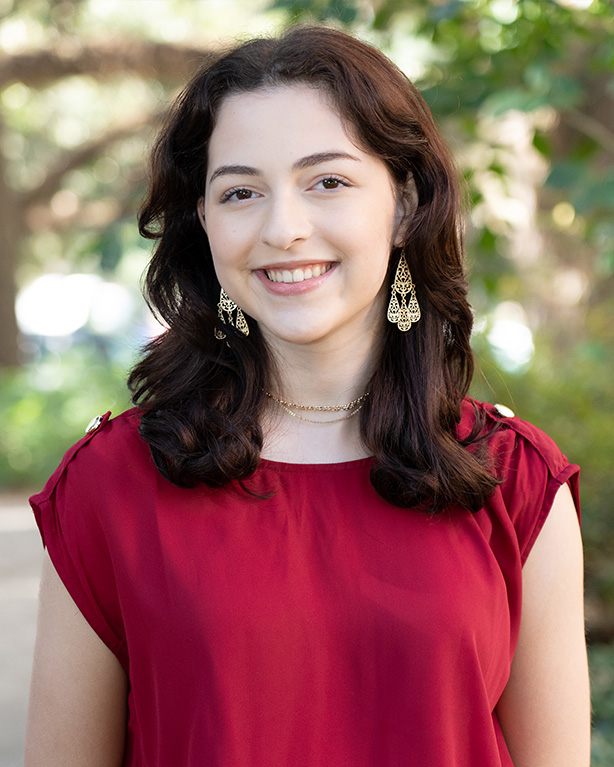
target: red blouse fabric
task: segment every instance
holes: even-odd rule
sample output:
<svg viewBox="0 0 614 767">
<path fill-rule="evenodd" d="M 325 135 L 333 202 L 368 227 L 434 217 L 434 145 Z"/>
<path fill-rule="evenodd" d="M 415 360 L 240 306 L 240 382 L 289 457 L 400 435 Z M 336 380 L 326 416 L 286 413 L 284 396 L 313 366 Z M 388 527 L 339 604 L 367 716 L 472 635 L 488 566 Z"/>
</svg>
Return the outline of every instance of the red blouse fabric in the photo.
<svg viewBox="0 0 614 767">
<path fill-rule="evenodd" d="M 70 450 L 42 492 L 30 499 L 45 545 L 61 578 L 83 615 L 124 666 L 130 681 L 128 734 L 124 765 L 132 767 L 408 767 L 492 767 L 512 765 L 494 709 L 507 681 L 518 633 L 521 602 L 521 568 L 543 524 L 559 486 L 569 480 L 577 502 L 577 471 L 544 433 L 518 418 L 501 418 L 492 406 L 478 404 L 500 427 L 489 441 L 496 468 L 505 480 L 478 514 L 454 507 L 436 515 L 391 506 L 377 495 L 369 483 L 370 458 L 337 464 L 296 465 L 263 460 L 249 485 L 254 492 L 274 494 L 265 500 L 249 496 L 238 487 L 181 489 L 164 480 L 154 467 L 147 444 L 138 436 L 139 414 L 135 409 L 103 423 Z M 468 434 L 475 413 L 471 401 L 466 401 L 459 433 Z"/>
</svg>

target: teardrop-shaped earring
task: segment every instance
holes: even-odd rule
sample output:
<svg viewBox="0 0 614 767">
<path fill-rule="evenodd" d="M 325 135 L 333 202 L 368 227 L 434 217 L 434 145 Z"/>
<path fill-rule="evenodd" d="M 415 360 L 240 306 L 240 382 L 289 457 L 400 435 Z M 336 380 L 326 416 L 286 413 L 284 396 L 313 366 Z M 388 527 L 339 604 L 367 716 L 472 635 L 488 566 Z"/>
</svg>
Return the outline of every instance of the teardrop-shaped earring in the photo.
<svg viewBox="0 0 614 767">
<path fill-rule="evenodd" d="M 222 324 L 228 324 L 234 327 L 241 332 L 245 336 L 249 335 L 249 327 L 242 311 L 238 306 L 226 293 L 222 287 L 218 304 L 218 316 Z M 226 338 L 226 335 L 221 329 L 215 328 L 215 339 L 222 340 Z M 236 318 L 233 318 L 233 314 L 236 310 Z M 223 316 L 225 312 L 227 317 Z"/>
<path fill-rule="evenodd" d="M 407 262 L 404 249 L 400 257 L 391 291 L 392 291 L 387 313 L 387 319 L 394 324 L 403 332 L 408 331 L 413 323 L 417 322 L 421 317 L 421 312 L 416 296 L 415 288 Z M 397 296 L 397 292 L 400 297 L 400 302 Z M 406 300 L 409 295 L 409 304 Z"/>
</svg>

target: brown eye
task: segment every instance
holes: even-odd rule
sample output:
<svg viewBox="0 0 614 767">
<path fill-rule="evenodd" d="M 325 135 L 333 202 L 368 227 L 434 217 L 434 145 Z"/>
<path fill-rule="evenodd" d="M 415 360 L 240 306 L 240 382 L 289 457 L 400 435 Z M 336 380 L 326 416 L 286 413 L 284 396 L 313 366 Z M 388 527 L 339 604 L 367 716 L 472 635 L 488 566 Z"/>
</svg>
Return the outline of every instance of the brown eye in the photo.
<svg viewBox="0 0 614 767">
<path fill-rule="evenodd" d="M 323 179 L 322 184 L 325 189 L 336 189 L 339 185 L 340 183 L 338 179 L 332 178 L 325 178 L 327 179 Z"/>
<path fill-rule="evenodd" d="M 260 195 L 248 188 L 236 187 L 231 189 L 230 189 L 223 194 L 220 200 L 221 203 L 226 203 L 230 201 L 249 201 Z"/>
</svg>

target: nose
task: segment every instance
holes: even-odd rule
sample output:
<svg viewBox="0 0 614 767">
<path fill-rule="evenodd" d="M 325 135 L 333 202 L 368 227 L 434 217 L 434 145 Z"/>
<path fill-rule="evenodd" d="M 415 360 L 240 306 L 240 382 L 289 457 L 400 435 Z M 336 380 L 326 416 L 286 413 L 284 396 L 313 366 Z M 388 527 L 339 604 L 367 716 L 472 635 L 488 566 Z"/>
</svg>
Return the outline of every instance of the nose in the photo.
<svg viewBox="0 0 614 767">
<path fill-rule="evenodd" d="M 287 190 L 272 195 L 269 199 L 261 231 L 261 239 L 263 243 L 278 250 L 288 250 L 294 243 L 309 238 L 313 229 L 306 201 L 302 200 L 299 194 L 293 191 Z"/>
</svg>

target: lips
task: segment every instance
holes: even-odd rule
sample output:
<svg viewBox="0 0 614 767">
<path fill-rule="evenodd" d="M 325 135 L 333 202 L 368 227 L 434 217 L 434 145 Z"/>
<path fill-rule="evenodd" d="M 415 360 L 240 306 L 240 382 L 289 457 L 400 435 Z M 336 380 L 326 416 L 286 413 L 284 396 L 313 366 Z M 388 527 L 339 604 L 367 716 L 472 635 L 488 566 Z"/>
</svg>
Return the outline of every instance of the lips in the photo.
<svg viewBox="0 0 614 767">
<path fill-rule="evenodd" d="M 283 268 L 263 269 L 269 281 L 276 283 L 287 283 L 285 284 L 299 283 L 319 277 L 329 271 L 332 267 L 332 263 L 326 263 L 322 264 L 313 264 L 301 267 L 287 268 Z"/>
</svg>

